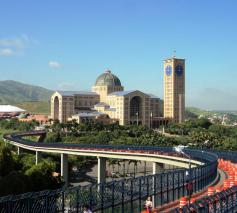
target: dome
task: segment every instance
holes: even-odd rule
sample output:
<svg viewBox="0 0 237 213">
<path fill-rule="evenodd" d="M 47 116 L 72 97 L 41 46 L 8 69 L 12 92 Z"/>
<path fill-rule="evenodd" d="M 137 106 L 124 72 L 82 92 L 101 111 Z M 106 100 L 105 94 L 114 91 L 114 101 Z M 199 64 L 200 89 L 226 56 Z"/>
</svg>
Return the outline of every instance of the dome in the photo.
<svg viewBox="0 0 237 213">
<path fill-rule="evenodd" d="M 112 74 L 110 70 L 107 70 L 107 71 L 98 77 L 96 81 L 95 86 L 121 86 L 121 83 L 118 77 L 113 74 Z"/>
</svg>

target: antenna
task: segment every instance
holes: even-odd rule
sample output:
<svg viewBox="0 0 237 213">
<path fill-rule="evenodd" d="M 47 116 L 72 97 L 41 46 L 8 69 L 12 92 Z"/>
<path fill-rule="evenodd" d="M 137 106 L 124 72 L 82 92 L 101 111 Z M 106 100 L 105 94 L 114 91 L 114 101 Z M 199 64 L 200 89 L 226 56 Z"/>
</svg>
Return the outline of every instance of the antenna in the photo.
<svg viewBox="0 0 237 213">
<path fill-rule="evenodd" d="M 173 58 L 176 58 L 176 50 L 174 50 L 173 53 Z"/>
</svg>

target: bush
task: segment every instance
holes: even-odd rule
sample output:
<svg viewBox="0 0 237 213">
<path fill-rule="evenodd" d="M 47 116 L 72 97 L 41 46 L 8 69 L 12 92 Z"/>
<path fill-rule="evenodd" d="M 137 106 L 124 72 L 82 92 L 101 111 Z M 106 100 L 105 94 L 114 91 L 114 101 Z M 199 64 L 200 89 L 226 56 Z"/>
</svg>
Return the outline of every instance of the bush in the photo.
<svg viewBox="0 0 237 213">
<path fill-rule="evenodd" d="M 7 175 L 12 171 L 15 169 L 16 165 L 11 153 L 11 150 L 7 147 L 3 147 L 3 145 L 1 145 L 0 148 L 0 177 L 3 177 Z"/>
<path fill-rule="evenodd" d="M 25 175 L 20 172 L 17 171 L 13 171 L 11 172 L 0 180 L 0 196 L 3 196 L 11 194 L 16 194 L 25 193 L 23 192 L 31 191 L 31 182 L 29 177 Z"/>
</svg>

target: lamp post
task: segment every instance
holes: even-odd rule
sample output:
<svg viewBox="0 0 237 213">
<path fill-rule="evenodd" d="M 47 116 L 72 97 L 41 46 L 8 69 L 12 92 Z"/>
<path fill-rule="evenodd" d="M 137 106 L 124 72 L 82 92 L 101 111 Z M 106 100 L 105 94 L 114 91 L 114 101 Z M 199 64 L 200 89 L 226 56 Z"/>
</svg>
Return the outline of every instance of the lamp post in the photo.
<svg viewBox="0 0 237 213">
<path fill-rule="evenodd" d="M 152 111 L 150 114 L 150 128 L 152 129 L 153 124 L 152 126 L 153 123 L 153 119 L 152 121 L 153 115 Z"/>
<path fill-rule="evenodd" d="M 181 153 L 182 154 L 189 159 L 189 170 L 190 171 L 186 172 L 186 176 L 188 176 L 188 182 L 187 180 L 188 184 L 188 189 L 187 187 L 188 191 L 188 205 L 190 205 L 191 193 L 191 188 L 189 188 L 191 185 L 191 157 L 184 152 L 183 149 L 185 147 L 178 146 L 176 147 L 174 147 L 174 149 L 177 153 Z"/>
<path fill-rule="evenodd" d="M 138 116 L 139 114 L 137 110 L 136 114 L 137 120 L 137 127 L 139 122 L 138 120 Z"/>
</svg>

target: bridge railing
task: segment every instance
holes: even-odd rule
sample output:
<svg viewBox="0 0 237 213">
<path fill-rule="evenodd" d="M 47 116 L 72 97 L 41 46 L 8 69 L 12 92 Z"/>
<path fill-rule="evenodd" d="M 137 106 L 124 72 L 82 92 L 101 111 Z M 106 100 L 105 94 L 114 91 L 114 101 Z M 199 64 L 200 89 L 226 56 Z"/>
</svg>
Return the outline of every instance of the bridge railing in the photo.
<svg viewBox="0 0 237 213">
<path fill-rule="evenodd" d="M 232 161 L 233 163 L 237 163 L 237 152 L 233 151 L 227 151 L 229 152 L 225 151 L 221 151 L 213 150 L 212 152 L 216 154 L 218 157 L 223 159 Z"/>
<path fill-rule="evenodd" d="M 187 205 L 181 209 L 177 208 L 170 213 L 184 213 L 195 212 L 206 213 L 204 212 L 213 213 L 233 212 L 233 213 L 237 212 L 237 186 L 236 186 L 231 187 L 231 188 L 221 192 L 215 194 L 215 195 L 203 198 L 188 206 L 189 205 Z"/>
<path fill-rule="evenodd" d="M 143 208 L 145 199 L 149 196 L 153 196 L 154 200 L 158 205 L 162 205 L 180 198 L 187 195 L 186 186 L 189 177 L 186 175 L 187 169 L 179 169 L 158 174 L 127 179 L 106 183 L 90 185 L 58 190 L 33 193 L 27 193 L 22 195 L 10 196 L 0 198 L 0 212 L 2 213 L 15 212 L 13 213 L 28 212 L 82 212 L 83 206 L 88 204 L 95 213 L 95 211 L 128 212 L 134 213 L 142 210 Z M 217 172 L 217 166 L 216 155 L 215 155 L 201 151 L 189 150 L 185 150 L 195 158 L 196 157 L 204 159 L 207 163 L 201 166 L 191 169 L 191 180 L 193 183 L 193 188 L 194 192 L 201 190 L 211 183 L 216 178 Z"/>
</svg>

